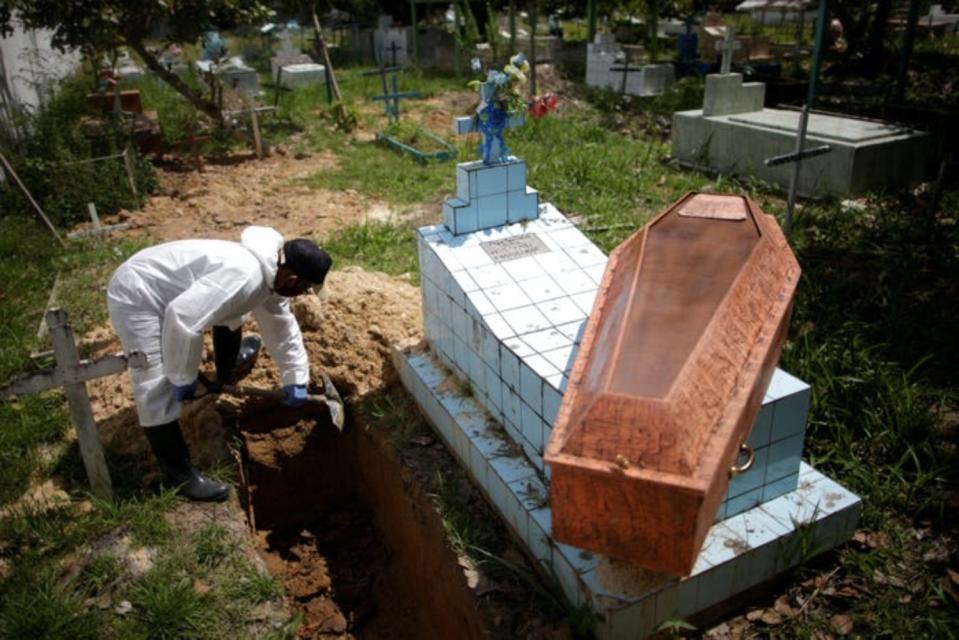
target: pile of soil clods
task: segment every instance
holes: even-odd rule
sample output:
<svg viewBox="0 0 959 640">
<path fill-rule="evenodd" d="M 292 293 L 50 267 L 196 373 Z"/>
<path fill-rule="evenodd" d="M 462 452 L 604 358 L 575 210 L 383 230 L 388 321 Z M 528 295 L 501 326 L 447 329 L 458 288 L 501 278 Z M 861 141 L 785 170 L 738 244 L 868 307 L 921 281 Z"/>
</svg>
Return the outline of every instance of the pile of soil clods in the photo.
<svg viewBox="0 0 959 640">
<path fill-rule="evenodd" d="M 296 299 L 292 306 L 304 336 L 314 378 L 318 379 L 318 371 L 325 371 L 337 386 L 341 395 L 357 397 L 384 388 L 393 382 L 394 373 L 390 361 L 390 347 L 394 342 L 422 336 L 421 303 L 420 290 L 411 284 L 408 277 L 393 277 L 380 273 L 368 272 L 356 267 L 348 267 L 330 274 L 321 301 L 314 296 L 304 296 Z"/>
<path fill-rule="evenodd" d="M 266 540 L 269 549 L 263 553 L 269 570 L 282 580 L 287 593 L 304 613 L 304 620 L 298 631 L 300 638 L 351 638 L 355 635 L 365 638 L 420 638 L 429 630 L 417 616 L 417 604 L 408 595 L 401 580 L 390 579 L 390 555 L 374 528 L 372 513 L 360 502 L 343 503 L 323 517 L 303 527 L 294 527 L 269 533 Z"/>
</svg>

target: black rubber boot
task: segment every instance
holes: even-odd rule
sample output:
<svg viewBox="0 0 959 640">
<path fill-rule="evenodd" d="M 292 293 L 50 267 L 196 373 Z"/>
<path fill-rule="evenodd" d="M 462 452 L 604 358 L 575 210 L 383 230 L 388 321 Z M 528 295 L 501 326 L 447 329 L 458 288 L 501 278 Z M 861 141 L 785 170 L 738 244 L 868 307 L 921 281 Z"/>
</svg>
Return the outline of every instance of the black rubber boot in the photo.
<svg viewBox="0 0 959 640">
<path fill-rule="evenodd" d="M 162 425 L 144 428 L 145 434 L 158 461 L 160 467 L 169 481 L 178 487 L 179 494 L 193 501 L 210 501 L 217 502 L 225 500 L 229 494 L 229 486 L 206 478 L 191 464 L 189 451 L 182 435 L 178 420 Z"/>
<path fill-rule="evenodd" d="M 262 343 L 258 336 L 252 335 L 244 337 L 241 328 L 233 331 L 226 327 L 214 325 L 212 333 L 214 350 L 214 359 L 217 375 L 217 382 L 221 384 L 232 384 L 241 379 L 251 371 L 256 361 Z"/>
</svg>

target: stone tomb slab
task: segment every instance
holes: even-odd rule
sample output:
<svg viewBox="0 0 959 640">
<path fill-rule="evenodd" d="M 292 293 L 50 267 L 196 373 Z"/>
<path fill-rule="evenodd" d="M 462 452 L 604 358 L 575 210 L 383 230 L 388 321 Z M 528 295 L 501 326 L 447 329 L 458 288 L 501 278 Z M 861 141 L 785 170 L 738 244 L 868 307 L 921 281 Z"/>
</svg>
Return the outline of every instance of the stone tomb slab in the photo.
<svg viewBox="0 0 959 640">
<path fill-rule="evenodd" d="M 861 143 L 913 133 L 912 130 L 889 123 L 840 117 L 826 114 L 811 113 L 807 125 L 807 136 L 828 141 L 840 141 L 854 143 Z M 776 109 L 764 109 L 760 111 L 729 116 L 729 121 L 778 130 L 794 134 L 798 129 L 799 112 Z"/>
<path fill-rule="evenodd" d="M 804 197 L 846 197 L 867 192 L 900 188 L 922 180 L 929 174 L 928 166 L 934 150 L 929 134 L 885 123 L 811 113 L 806 148 L 826 144 L 831 145 L 830 153 L 804 160 L 797 192 Z M 767 168 L 763 163 L 768 158 L 795 152 L 798 111 L 766 109 L 705 117 L 701 109 L 673 113 L 672 154 L 683 166 L 720 173 L 752 176 L 787 189 L 793 172 L 791 163 Z"/>
</svg>

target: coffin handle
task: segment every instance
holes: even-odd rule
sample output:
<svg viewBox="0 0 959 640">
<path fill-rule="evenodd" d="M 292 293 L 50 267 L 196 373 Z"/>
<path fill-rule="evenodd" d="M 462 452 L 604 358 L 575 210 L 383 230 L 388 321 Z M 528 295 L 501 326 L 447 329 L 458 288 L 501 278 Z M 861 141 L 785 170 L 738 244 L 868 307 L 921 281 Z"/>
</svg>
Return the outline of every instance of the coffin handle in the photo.
<svg viewBox="0 0 959 640">
<path fill-rule="evenodd" d="M 742 474 L 748 471 L 753 465 L 755 457 L 754 449 L 745 443 L 741 443 L 737 458 L 730 470 L 730 477 L 734 477 Z M 738 464 L 739 460 L 744 453 L 745 453 L 747 457 L 745 462 L 742 465 Z"/>
</svg>

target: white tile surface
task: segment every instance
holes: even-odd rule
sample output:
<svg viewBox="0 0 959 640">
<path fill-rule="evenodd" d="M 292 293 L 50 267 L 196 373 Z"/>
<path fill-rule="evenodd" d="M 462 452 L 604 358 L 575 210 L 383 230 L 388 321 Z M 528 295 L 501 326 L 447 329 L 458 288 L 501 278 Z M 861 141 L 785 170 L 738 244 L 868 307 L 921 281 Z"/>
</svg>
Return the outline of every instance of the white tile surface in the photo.
<svg viewBox="0 0 959 640">
<path fill-rule="evenodd" d="M 485 290 L 499 286 L 513 283 L 512 279 L 504 268 L 497 264 L 469 269 L 470 278 L 475 281 L 479 288 Z"/>
<path fill-rule="evenodd" d="M 572 322 L 586 319 L 587 314 L 570 297 L 565 297 L 540 303 L 536 305 L 537 309 L 547 317 L 554 326 L 566 325 Z"/>
<path fill-rule="evenodd" d="M 597 286 L 582 269 L 577 268 L 576 270 L 564 272 L 559 280 L 559 283 L 564 292 L 570 296 L 587 292 L 591 292 L 595 293 Z"/>
<path fill-rule="evenodd" d="M 547 274 L 543 267 L 539 265 L 532 255 L 531 256 L 510 260 L 500 264 L 510 275 L 516 282 L 536 278 Z"/>
<path fill-rule="evenodd" d="M 547 318 L 533 306 L 529 306 L 502 312 L 503 317 L 513 329 L 517 335 L 521 335 L 532 332 L 548 328 L 552 325 Z"/>
<path fill-rule="evenodd" d="M 483 290 L 496 309 L 501 312 L 522 307 L 528 307 L 533 303 L 518 285 L 514 283 L 495 287 Z"/>
<path fill-rule="evenodd" d="M 533 303 L 538 303 L 564 296 L 565 294 L 555 280 L 550 275 L 544 275 L 532 279 L 520 281 L 518 284 L 521 288 L 529 297 Z"/>
<path fill-rule="evenodd" d="M 543 354 L 546 352 L 564 347 L 571 348 L 573 343 L 568 338 L 555 328 L 552 328 L 523 335 L 521 339 L 528 345 L 538 353 Z M 561 371 L 565 368 L 563 367 L 556 367 Z"/>
</svg>

